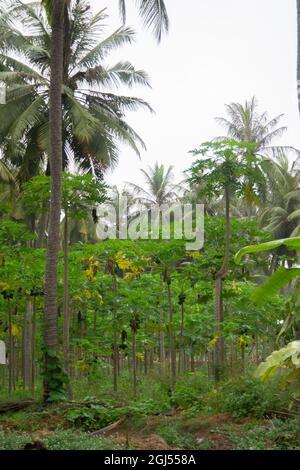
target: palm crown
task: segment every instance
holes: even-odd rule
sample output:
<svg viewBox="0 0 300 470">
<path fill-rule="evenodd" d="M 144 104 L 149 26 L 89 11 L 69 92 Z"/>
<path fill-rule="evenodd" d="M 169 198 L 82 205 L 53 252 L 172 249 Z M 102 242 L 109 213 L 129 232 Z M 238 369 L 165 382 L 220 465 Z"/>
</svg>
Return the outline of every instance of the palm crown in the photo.
<svg viewBox="0 0 300 470">
<path fill-rule="evenodd" d="M 260 113 L 257 111 L 258 105 L 256 98 L 252 97 L 250 100 L 246 101 L 244 105 L 239 103 L 233 103 L 226 105 L 227 118 L 217 117 L 216 119 L 219 124 L 226 129 L 228 136 L 236 140 L 255 145 L 255 153 L 259 153 L 263 155 L 275 157 L 280 157 L 289 150 L 298 153 L 295 149 L 289 146 L 278 146 L 273 145 L 274 140 L 282 136 L 287 129 L 279 125 L 283 115 L 279 115 L 269 120 L 267 112 Z M 219 138 L 224 140 L 224 137 Z"/>
<path fill-rule="evenodd" d="M 156 204 L 160 206 L 165 203 L 169 202 L 176 197 L 176 187 L 178 190 L 178 185 L 173 184 L 174 177 L 173 173 L 173 169 L 172 165 L 167 168 L 163 165 L 160 165 L 156 162 L 153 167 L 149 167 L 148 172 L 142 169 L 141 172 L 143 174 L 147 190 L 141 187 L 132 183 L 127 183 L 129 188 L 132 190 L 135 195 L 135 199 L 147 206 L 148 205 Z"/>
<path fill-rule="evenodd" d="M 106 13 L 103 9 L 95 15 L 91 14 L 89 4 L 84 0 L 72 0 L 66 18 L 64 44 L 63 113 L 64 161 L 65 167 L 71 154 L 85 168 L 89 167 L 92 161 L 101 170 L 114 165 L 118 159 L 120 141 L 127 142 L 139 155 L 139 146 L 145 147 L 143 141 L 125 121 L 125 113 L 143 107 L 152 108 L 144 101 L 137 98 L 117 95 L 106 90 L 123 85 L 131 87 L 135 84 L 149 86 L 148 77 L 144 71 L 135 69 L 130 62 L 119 62 L 112 66 L 106 66 L 105 61 L 111 51 L 125 44 L 131 44 L 135 38 L 135 33 L 131 28 L 123 26 L 119 28 L 108 37 L 103 38 Z M 20 1 L 10 1 L 0 12 L 0 80 L 7 85 L 7 103 L 0 106 L 0 136 L 4 155 L 8 155 L 12 162 L 22 168 L 24 176 L 36 173 L 39 164 L 49 152 L 49 94 L 51 29 L 44 9 L 39 2 L 24 4 Z M 26 31 L 24 34 L 20 22 Z"/>
<path fill-rule="evenodd" d="M 148 27 L 152 30 L 158 41 L 160 41 L 164 33 L 168 32 L 169 26 L 169 20 L 164 0 L 136 0 L 135 2 L 138 8 L 139 13 L 144 22 L 144 26 Z M 119 0 L 119 4 L 120 10 L 124 23 L 126 19 L 126 8 L 127 0 Z"/>
</svg>

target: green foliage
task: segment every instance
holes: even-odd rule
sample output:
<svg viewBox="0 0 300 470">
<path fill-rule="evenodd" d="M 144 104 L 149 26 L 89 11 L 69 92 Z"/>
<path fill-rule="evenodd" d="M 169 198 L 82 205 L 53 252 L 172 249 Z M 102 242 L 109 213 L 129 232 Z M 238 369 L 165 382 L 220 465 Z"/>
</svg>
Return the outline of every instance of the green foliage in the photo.
<svg viewBox="0 0 300 470">
<path fill-rule="evenodd" d="M 71 214 L 71 216 L 78 219 L 86 217 L 88 209 L 104 202 L 106 186 L 101 184 L 89 175 L 74 175 L 67 173 L 63 173 L 62 178 L 62 206 L 64 210 Z M 24 186 L 23 197 L 23 203 L 28 214 L 40 214 L 49 211 L 50 195 L 50 177 L 42 175 L 30 179 Z"/>
<path fill-rule="evenodd" d="M 276 388 L 270 386 L 268 387 L 262 384 L 259 380 L 246 376 L 235 381 L 231 381 L 222 386 L 221 410 L 231 413 L 234 418 L 240 418 L 249 416 L 261 418 L 277 408 L 279 400 L 275 393 Z"/>
<path fill-rule="evenodd" d="M 240 264 L 243 257 L 247 254 L 262 252 L 271 250 L 280 247 L 282 244 L 292 249 L 300 249 L 300 238 L 298 237 L 291 238 L 283 239 L 279 240 L 271 241 L 257 245 L 246 246 L 238 251 L 235 256 L 235 263 Z"/>
<path fill-rule="evenodd" d="M 158 415 L 169 410 L 170 409 L 170 405 L 167 399 L 157 400 L 150 398 L 146 399 L 142 399 L 135 403 L 136 404 L 128 406 L 127 413 L 131 416 L 139 416 L 141 417 L 151 415 Z"/>
<path fill-rule="evenodd" d="M 254 155 L 255 145 L 254 144 L 227 139 L 220 141 L 205 142 L 201 147 L 190 152 L 195 156 L 201 155 L 201 159 L 197 160 L 190 169 L 190 180 L 192 184 L 204 183 L 202 190 L 200 194 L 211 197 L 220 196 L 224 194 L 224 190 L 227 189 L 231 195 L 245 196 L 247 193 L 248 203 L 257 201 L 258 197 L 263 188 L 264 176 L 260 168 L 261 159 Z"/>
<path fill-rule="evenodd" d="M 121 61 L 109 67 L 105 60 L 112 50 L 134 42 L 135 34 L 133 30 L 125 25 L 118 28 L 106 38 L 104 33 L 107 14 L 105 8 L 93 15 L 90 6 L 83 0 L 69 2 L 71 8 L 64 10 L 69 26 L 64 33 L 66 37 L 64 54 L 67 73 L 64 75 L 63 106 L 64 165 L 66 168 L 71 154 L 86 171 L 92 168 L 98 177 L 102 177 L 104 169 L 114 166 L 118 159 L 120 142 L 125 142 L 138 154 L 145 145 L 141 139 L 125 120 L 127 111 L 134 111 L 140 108 L 152 109 L 144 100 L 112 93 L 110 89 L 122 86 L 131 87 L 136 84 L 149 86 L 148 75 L 142 70 L 137 70 L 129 61 Z M 28 4 L 9 0 L 0 8 L 1 24 L 1 37 L 0 50 L 3 66 L 0 72 L 0 80 L 5 83 L 7 90 L 7 103 L 0 106 L 0 133 L 2 150 L 8 158 L 18 168 L 22 181 L 26 181 L 32 176 L 38 174 L 44 160 L 45 154 L 49 154 L 49 83 L 51 56 L 51 20 L 40 3 Z M 26 35 L 19 25 L 26 22 Z M 12 58 L 17 53 L 18 61 Z"/>
<path fill-rule="evenodd" d="M 235 450 L 299 450 L 300 446 L 300 422 L 299 418 L 293 419 L 280 420 L 275 418 L 272 421 L 261 425 L 255 423 L 250 430 L 248 425 L 245 425 L 243 430 L 242 428 L 239 433 L 229 432 L 228 434 L 234 445 Z"/>
<path fill-rule="evenodd" d="M 296 278 L 300 277 L 300 269 L 291 267 L 292 268 L 279 267 L 276 271 L 264 284 L 255 290 L 252 297 L 254 302 L 260 304 L 264 303 L 273 297 L 282 289 L 289 283 Z"/>
<path fill-rule="evenodd" d="M 178 448 L 189 449 L 194 449 L 197 447 L 194 440 L 192 435 L 188 433 L 180 433 L 177 428 L 173 425 L 164 425 L 159 427 L 158 427 L 157 431 L 160 436 L 165 440 L 168 445 L 173 446 Z"/>
<path fill-rule="evenodd" d="M 298 392 L 295 396 L 300 396 L 300 381 L 299 383 L 300 375 L 300 341 L 294 341 L 277 351 L 275 351 L 263 362 L 259 366 L 255 372 L 255 376 L 265 381 L 266 381 L 276 374 L 281 373 L 281 382 L 286 385 L 292 384 L 298 382 Z"/>
<path fill-rule="evenodd" d="M 63 401 L 66 400 L 66 394 L 65 385 L 69 382 L 68 376 L 64 370 L 62 358 L 60 353 L 48 348 L 43 348 L 45 361 L 44 366 L 42 373 L 43 380 L 47 383 L 47 395 L 45 398 L 48 403 Z"/>
<path fill-rule="evenodd" d="M 163 34 L 167 33 L 169 29 L 169 20 L 167 12 L 167 9 L 163 0 L 140 0 L 136 2 L 140 16 L 143 20 L 145 27 L 149 27 L 152 31 L 158 41 L 162 39 Z M 119 6 L 121 14 L 124 24 L 126 20 L 126 10 L 127 0 L 119 0 Z"/>
<path fill-rule="evenodd" d="M 4 220 L 0 222 L 0 244 L 5 244 L 12 245 L 14 249 L 15 249 L 22 244 L 34 239 L 34 235 L 28 231 L 25 225 L 11 220 Z"/>
<path fill-rule="evenodd" d="M 170 401 L 173 406 L 177 408 L 181 407 L 185 408 L 196 407 L 199 412 L 204 406 L 204 398 L 208 391 L 212 388 L 212 384 L 206 376 L 200 372 L 201 373 L 191 373 L 184 379 L 177 381 L 171 396 Z"/>
<path fill-rule="evenodd" d="M 114 408 L 110 406 L 103 406 L 96 404 L 92 404 L 80 407 L 68 410 L 65 416 L 67 421 L 72 424 L 75 428 L 79 428 L 91 431 L 100 429 L 107 426 L 107 425 L 111 424 L 124 415 L 125 411 L 122 409 Z"/>
</svg>

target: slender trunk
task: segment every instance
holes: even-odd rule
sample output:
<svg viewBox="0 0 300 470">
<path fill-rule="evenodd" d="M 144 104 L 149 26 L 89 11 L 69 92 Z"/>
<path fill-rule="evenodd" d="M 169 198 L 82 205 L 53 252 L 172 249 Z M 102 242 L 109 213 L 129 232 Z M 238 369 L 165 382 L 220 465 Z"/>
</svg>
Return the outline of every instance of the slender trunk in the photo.
<svg viewBox="0 0 300 470">
<path fill-rule="evenodd" d="M 257 335 L 255 337 L 255 359 L 256 365 L 258 365 L 260 361 L 259 356 L 259 339 Z"/>
<path fill-rule="evenodd" d="M 160 369 L 160 373 L 163 375 L 165 371 L 165 334 L 163 330 L 164 322 L 164 313 L 162 307 L 160 310 L 160 323 L 159 342 L 159 355 Z"/>
<path fill-rule="evenodd" d="M 133 393 L 134 399 L 136 399 L 137 393 L 137 369 L 136 350 L 136 332 L 134 331 L 132 331 L 132 351 L 133 371 Z"/>
<path fill-rule="evenodd" d="M 184 372 L 185 370 L 185 358 L 183 341 L 184 323 L 184 303 L 182 303 L 181 306 L 181 317 L 180 336 L 180 348 L 179 355 L 178 372 Z"/>
<path fill-rule="evenodd" d="M 8 322 L 9 342 L 9 394 L 11 394 L 13 390 L 14 382 L 14 347 L 12 331 L 12 309 L 10 301 L 10 299 L 8 299 Z"/>
<path fill-rule="evenodd" d="M 68 257 L 69 235 L 68 213 L 66 209 L 65 213 L 64 226 L 64 239 L 63 243 L 64 261 L 64 288 L 63 311 L 63 342 L 64 364 L 64 368 L 69 377 L 70 374 L 70 357 L 69 359 L 70 351 L 70 322 L 69 299 L 69 288 Z M 70 382 L 67 385 L 67 391 L 68 399 L 72 399 L 72 390 Z"/>
<path fill-rule="evenodd" d="M 225 209 L 226 231 L 225 251 L 224 256 L 223 264 L 220 270 L 216 273 L 215 282 L 215 310 L 216 332 L 218 338 L 215 347 L 215 356 L 214 373 L 216 381 L 220 380 L 221 375 L 224 364 L 225 352 L 224 338 L 222 334 L 222 326 L 224 318 L 222 292 L 222 287 L 223 279 L 226 275 L 228 270 L 228 264 L 230 253 L 230 240 L 231 236 L 230 229 L 230 197 L 228 187 L 225 190 Z"/>
<path fill-rule="evenodd" d="M 32 376 L 31 387 L 32 395 L 34 398 L 35 392 L 35 372 L 36 374 L 35 365 L 35 352 L 36 332 L 36 296 L 34 296 L 33 299 L 33 305 L 32 326 L 32 353 L 31 351 L 32 359 Z"/>
<path fill-rule="evenodd" d="M 26 303 L 25 310 L 23 329 L 23 371 L 24 389 L 32 389 L 32 317 L 33 311 L 32 307 L 32 303 L 29 299 Z"/>
<path fill-rule="evenodd" d="M 45 283 L 45 308 L 44 313 L 45 317 L 44 321 L 45 327 L 45 368 L 44 391 L 44 400 L 47 401 L 51 392 L 51 370 L 48 366 L 50 358 L 48 351 L 57 351 L 58 345 L 58 327 L 57 323 L 58 311 L 57 285 L 58 283 L 58 257 L 60 241 L 59 230 L 60 226 L 61 204 L 62 155 L 63 146 L 62 139 L 62 93 L 63 71 L 64 37 L 64 3 L 60 0 L 52 0 L 53 9 L 52 20 L 51 53 L 50 103 L 50 115 L 49 119 L 50 137 L 50 152 L 51 186 L 50 215 L 47 249 Z"/>
<path fill-rule="evenodd" d="M 115 273 L 114 272 L 112 273 L 113 285 L 114 298 L 113 313 L 113 326 L 114 330 L 113 339 L 113 386 L 114 392 L 117 392 L 118 384 L 117 385 L 118 377 L 118 333 L 117 329 L 116 304 L 117 286 Z"/>
<path fill-rule="evenodd" d="M 191 364 L 191 372 L 195 372 L 195 357 L 193 347 L 192 345 L 190 358 Z"/>
<path fill-rule="evenodd" d="M 144 371 L 145 377 L 148 373 L 148 349 L 146 344 L 144 347 Z"/>
<path fill-rule="evenodd" d="M 171 284 L 168 282 L 167 286 L 168 290 L 168 294 L 169 316 L 169 332 L 170 350 L 170 354 L 171 376 L 171 380 L 172 386 L 174 386 L 176 381 L 176 361 L 175 340 L 174 336 L 173 319 L 173 306 L 172 301 Z"/>
<path fill-rule="evenodd" d="M 41 214 L 38 224 L 37 235 L 36 247 L 39 248 L 44 248 L 45 235 L 47 222 L 47 214 L 46 212 Z"/>
<path fill-rule="evenodd" d="M 114 330 L 113 349 L 113 386 L 114 392 L 117 392 L 118 384 L 117 386 L 118 372 L 118 337 L 117 333 L 116 322 L 114 318 Z"/>
</svg>

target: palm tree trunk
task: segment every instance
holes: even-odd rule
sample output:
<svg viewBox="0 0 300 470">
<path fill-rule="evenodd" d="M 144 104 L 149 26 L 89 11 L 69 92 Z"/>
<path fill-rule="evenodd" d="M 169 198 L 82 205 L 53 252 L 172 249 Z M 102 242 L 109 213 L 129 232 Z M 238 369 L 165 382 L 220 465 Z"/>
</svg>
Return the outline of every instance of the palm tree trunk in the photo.
<svg viewBox="0 0 300 470">
<path fill-rule="evenodd" d="M 51 387 L 49 378 L 51 371 L 48 366 L 49 358 L 49 350 L 56 351 L 58 347 L 58 332 L 57 319 L 58 313 L 57 309 L 58 305 L 57 293 L 58 269 L 58 258 L 60 239 L 59 233 L 61 209 L 61 187 L 62 165 L 62 99 L 64 28 L 64 2 L 61 0 L 53 0 L 51 50 L 51 68 L 50 91 L 50 158 L 51 180 L 51 193 L 50 210 L 49 231 L 47 249 L 45 285 L 45 334 L 44 338 L 45 342 L 45 368 L 44 391 L 44 400 L 47 400 L 51 391 Z"/>
<path fill-rule="evenodd" d="M 228 187 L 225 190 L 225 208 L 226 230 L 226 235 L 225 250 L 223 264 L 220 270 L 216 273 L 215 282 L 215 313 L 216 329 L 216 333 L 218 337 L 215 347 L 215 358 L 214 373 L 216 381 L 220 380 L 222 369 L 224 365 L 225 353 L 224 337 L 222 335 L 222 326 L 224 318 L 223 306 L 222 291 L 222 287 L 223 279 L 227 273 L 228 269 L 228 262 L 230 254 L 230 240 L 231 236 L 230 229 L 230 197 Z"/>
</svg>

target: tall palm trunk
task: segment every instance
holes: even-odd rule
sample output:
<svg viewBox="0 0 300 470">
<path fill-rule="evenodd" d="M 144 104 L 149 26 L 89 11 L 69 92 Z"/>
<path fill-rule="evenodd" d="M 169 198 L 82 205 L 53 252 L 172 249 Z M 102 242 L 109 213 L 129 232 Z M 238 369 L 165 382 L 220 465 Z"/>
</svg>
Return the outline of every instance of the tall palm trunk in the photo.
<svg viewBox="0 0 300 470">
<path fill-rule="evenodd" d="M 52 371 L 48 368 L 49 356 L 49 350 L 56 351 L 58 346 L 58 328 L 57 324 L 58 306 L 57 294 L 58 262 L 58 256 L 60 241 L 59 231 L 60 227 L 61 203 L 62 148 L 62 93 L 63 71 L 64 33 L 64 2 L 61 0 L 53 0 L 52 19 L 51 56 L 50 104 L 50 158 L 51 180 L 51 195 L 49 228 L 46 264 L 45 289 L 45 367 L 44 394 L 44 399 L 47 400 L 51 391 L 51 387 L 49 377 Z"/>
<path fill-rule="evenodd" d="M 229 191 L 226 187 L 225 192 L 225 207 L 226 229 L 226 233 L 225 250 L 223 263 L 221 269 L 216 273 L 215 280 L 215 311 L 216 331 L 218 338 L 215 347 L 215 379 L 218 381 L 220 378 L 221 372 L 224 365 L 225 352 L 224 339 L 222 335 L 222 325 L 224 318 L 223 306 L 222 291 L 223 278 L 226 276 L 228 269 L 228 262 L 230 254 L 230 240 L 231 236 L 230 229 L 230 198 Z"/>
</svg>

